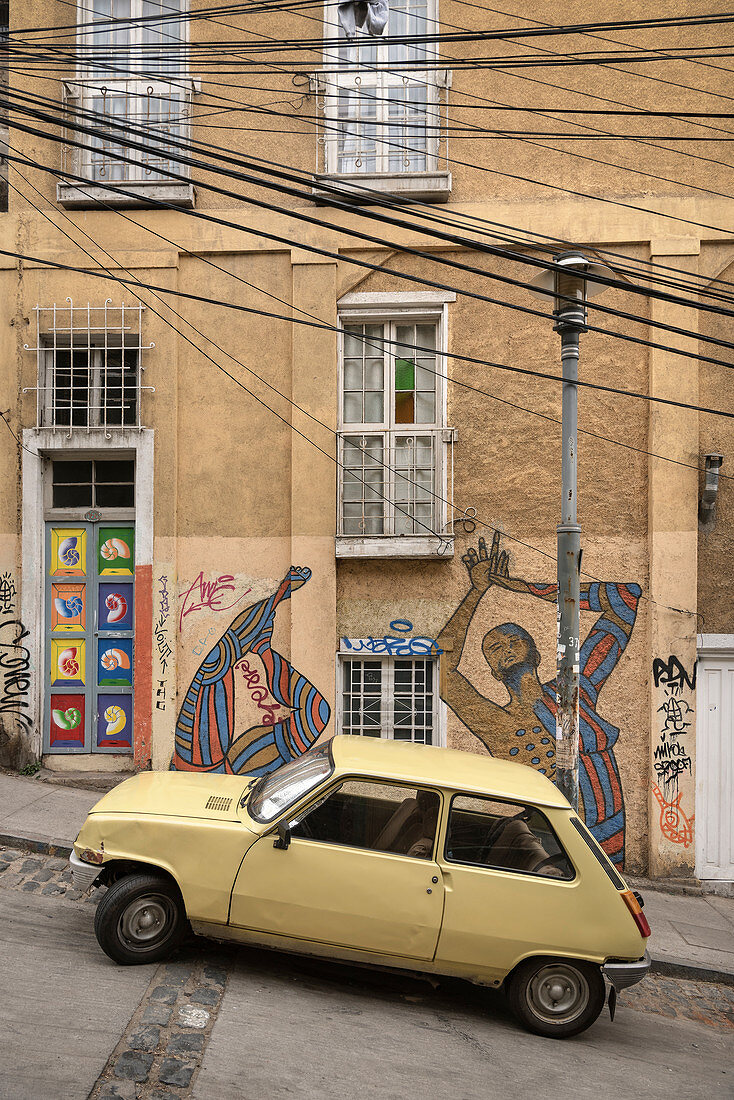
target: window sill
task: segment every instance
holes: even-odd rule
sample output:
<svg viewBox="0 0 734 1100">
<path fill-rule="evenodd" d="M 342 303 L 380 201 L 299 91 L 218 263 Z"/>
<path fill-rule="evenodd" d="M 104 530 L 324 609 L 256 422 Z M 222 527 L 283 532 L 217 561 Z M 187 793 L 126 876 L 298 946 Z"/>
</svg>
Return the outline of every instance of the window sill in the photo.
<svg viewBox="0 0 734 1100">
<path fill-rule="evenodd" d="M 123 195 L 98 183 L 83 183 L 61 182 L 57 183 L 57 202 L 67 208 L 92 207 L 101 202 L 107 205 L 123 207 L 135 207 L 156 206 L 161 202 L 174 204 L 181 207 L 194 207 L 194 189 L 192 183 L 166 182 L 143 182 L 113 181 L 114 185 L 133 193 Z"/>
<path fill-rule="evenodd" d="M 452 534 L 444 537 L 431 535 L 353 536 L 340 535 L 335 537 L 335 546 L 336 558 L 365 558 L 447 559 L 454 557 L 454 538 Z"/>
<path fill-rule="evenodd" d="M 312 193 L 316 201 L 328 200 L 336 191 L 337 197 L 359 204 L 368 204 L 387 195 L 398 201 L 409 203 L 413 201 L 447 202 L 451 194 L 452 182 L 451 172 L 434 171 L 422 173 L 338 174 L 320 174 L 313 177 Z M 376 193 L 374 199 L 370 192 Z"/>
</svg>

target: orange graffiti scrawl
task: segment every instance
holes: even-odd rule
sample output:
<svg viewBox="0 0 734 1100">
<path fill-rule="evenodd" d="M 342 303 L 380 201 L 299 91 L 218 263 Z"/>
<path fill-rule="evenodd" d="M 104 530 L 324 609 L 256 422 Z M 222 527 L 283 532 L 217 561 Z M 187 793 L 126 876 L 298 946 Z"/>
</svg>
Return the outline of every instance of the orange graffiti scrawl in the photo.
<svg viewBox="0 0 734 1100">
<path fill-rule="evenodd" d="M 678 794 L 672 802 L 666 801 L 657 785 L 653 785 L 653 793 L 661 808 L 660 817 L 660 828 L 664 837 L 673 843 L 680 844 L 687 848 L 691 845 L 693 838 L 693 825 L 695 821 L 695 815 L 688 817 L 680 806 L 681 793 Z"/>
</svg>

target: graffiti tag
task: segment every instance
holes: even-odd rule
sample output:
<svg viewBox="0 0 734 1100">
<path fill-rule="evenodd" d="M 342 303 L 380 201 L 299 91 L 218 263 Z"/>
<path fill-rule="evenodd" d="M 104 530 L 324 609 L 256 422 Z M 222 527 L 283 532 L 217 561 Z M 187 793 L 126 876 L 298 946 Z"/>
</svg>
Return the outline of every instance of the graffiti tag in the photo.
<svg viewBox="0 0 734 1100">
<path fill-rule="evenodd" d="M 6 571 L 0 576 L 0 612 L 5 615 L 13 613 L 15 604 L 16 588 L 13 580 L 11 574 Z"/>
<path fill-rule="evenodd" d="M 5 619 L 0 624 L 0 713 L 9 715 L 28 728 L 31 724 L 31 717 L 24 712 L 31 705 L 28 698 L 30 690 L 30 650 L 21 643 L 29 636 L 29 632 L 18 619 Z"/>
<path fill-rule="evenodd" d="M 402 656 L 439 656 L 444 652 L 435 640 L 427 636 L 403 637 L 388 635 L 378 637 L 372 637 L 357 639 L 342 638 L 343 648 L 351 652 L 368 652 L 375 655 Z M 399 619 L 390 622 L 390 629 L 395 631 L 408 632 L 413 629 L 413 624 L 408 619 Z"/>
<path fill-rule="evenodd" d="M 652 670 L 655 687 L 663 689 L 663 699 L 657 711 L 661 716 L 658 743 L 653 750 L 653 765 L 658 784 L 653 786 L 653 792 L 660 806 L 660 827 L 662 835 L 670 842 L 688 847 L 692 841 L 693 815 L 689 819 L 681 807 L 680 779 L 684 774 L 692 775 L 692 761 L 685 743 L 686 732 L 693 725 L 689 717 L 695 709 L 684 696 L 685 691 L 694 691 L 696 682 L 696 663 L 690 675 L 677 657 L 671 655 L 667 659 L 657 658 L 653 661 Z"/>
<path fill-rule="evenodd" d="M 695 815 L 688 817 L 680 807 L 681 793 L 677 794 L 671 802 L 666 799 L 657 785 L 653 785 L 653 793 L 660 807 L 660 828 L 664 837 L 673 843 L 680 844 L 687 848 L 691 845 L 693 838 L 693 824 L 695 820 Z"/>
<path fill-rule="evenodd" d="M 179 621 L 179 629 L 182 629 L 184 618 L 196 611 L 206 608 L 216 611 L 223 611 L 230 610 L 250 592 L 252 588 L 247 588 L 242 594 L 230 602 L 224 603 L 223 601 L 230 598 L 229 594 L 235 593 L 234 577 L 230 575 L 221 575 L 213 581 L 205 581 L 203 570 L 186 591 L 181 594 L 182 603 Z"/>
<path fill-rule="evenodd" d="M 662 683 L 665 688 L 670 688 L 673 693 L 680 695 L 686 685 L 693 691 L 696 686 L 697 662 L 694 662 L 692 676 L 689 677 L 684 667 L 677 657 L 670 655 L 666 661 L 661 658 L 654 659 L 652 668 L 654 681 L 656 688 Z"/>
<path fill-rule="evenodd" d="M 166 680 L 158 680 L 159 685 L 156 694 L 156 708 L 165 711 L 166 689 Z"/>
<path fill-rule="evenodd" d="M 259 672 L 251 667 L 248 661 L 244 660 L 238 666 L 241 670 L 252 700 L 256 703 L 257 707 L 265 712 L 262 718 L 262 725 L 271 726 L 275 724 L 277 720 L 276 712 L 281 709 L 277 702 L 267 703 L 269 693 L 266 685 L 262 683 Z"/>
</svg>

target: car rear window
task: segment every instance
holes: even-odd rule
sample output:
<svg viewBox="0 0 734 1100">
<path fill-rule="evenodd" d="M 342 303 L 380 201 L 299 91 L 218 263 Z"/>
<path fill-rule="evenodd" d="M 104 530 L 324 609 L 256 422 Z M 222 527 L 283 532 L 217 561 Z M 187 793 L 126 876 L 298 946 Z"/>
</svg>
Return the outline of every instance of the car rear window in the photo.
<svg viewBox="0 0 734 1100">
<path fill-rule="evenodd" d="M 570 880 L 575 877 L 575 871 L 547 818 L 536 807 L 471 796 L 454 796 L 450 810 L 445 852 L 447 861 L 556 879 Z"/>
<path fill-rule="evenodd" d="M 572 816 L 571 822 L 575 829 L 584 840 L 604 871 L 618 890 L 626 890 L 627 886 L 616 870 L 610 859 L 580 819 Z"/>
<path fill-rule="evenodd" d="M 262 823 L 269 823 L 289 808 L 303 796 L 310 792 L 333 773 L 334 765 L 331 755 L 329 741 L 322 746 L 311 749 L 300 757 L 259 780 L 251 792 L 247 810 L 253 818 Z"/>
</svg>

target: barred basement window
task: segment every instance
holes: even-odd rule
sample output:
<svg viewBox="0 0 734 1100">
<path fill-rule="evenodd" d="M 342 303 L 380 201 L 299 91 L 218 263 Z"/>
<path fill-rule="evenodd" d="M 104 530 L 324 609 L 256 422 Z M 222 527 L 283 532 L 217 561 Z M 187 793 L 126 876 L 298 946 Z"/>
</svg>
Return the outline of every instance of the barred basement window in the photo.
<svg viewBox="0 0 734 1100">
<path fill-rule="evenodd" d="M 155 345 L 141 343 L 143 305 L 112 306 L 109 298 L 103 306 L 74 306 L 70 297 L 66 305 L 36 306 L 36 347 L 24 346 L 37 354 L 38 384 L 34 389 L 37 395 L 37 427 L 64 428 L 71 435 L 75 429 L 103 428 L 108 437 L 112 428 L 140 427 L 140 408 L 141 390 L 154 388 L 141 386 L 142 353 Z"/>
<path fill-rule="evenodd" d="M 378 737 L 431 745 L 435 743 L 437 667 L 433 659 L 385 658 L 370 660 L 342 658 L 341 733 Z"/>
</svg>

